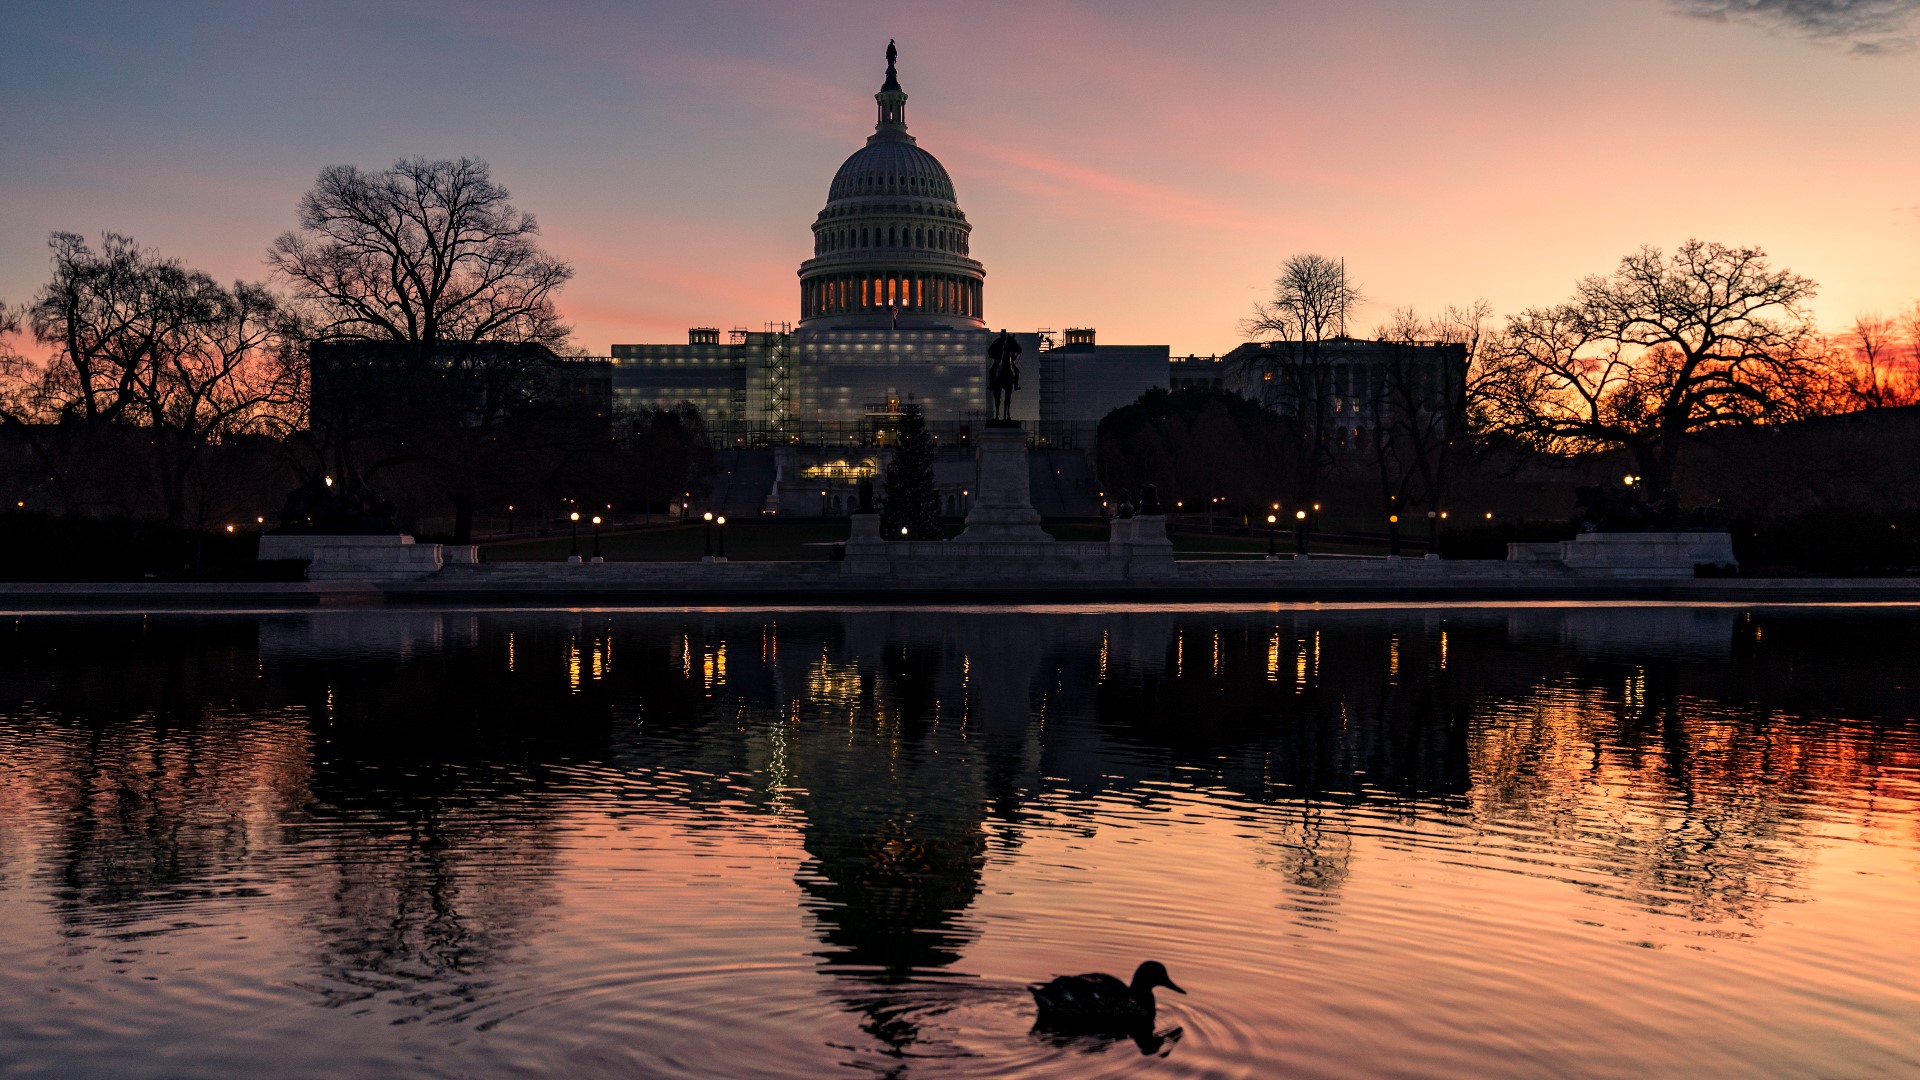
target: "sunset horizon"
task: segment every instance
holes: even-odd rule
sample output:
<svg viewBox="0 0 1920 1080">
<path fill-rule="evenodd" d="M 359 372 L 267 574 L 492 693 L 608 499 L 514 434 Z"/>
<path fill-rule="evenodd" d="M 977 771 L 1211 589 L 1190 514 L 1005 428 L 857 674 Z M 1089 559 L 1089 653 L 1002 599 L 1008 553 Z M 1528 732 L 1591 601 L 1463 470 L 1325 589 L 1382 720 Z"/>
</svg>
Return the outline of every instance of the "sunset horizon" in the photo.
<svg viewBox="0 0 1920 1080">
<path fill-rule="evenodd" d="M 211 65 L 193 21 L 125 11 L 113 19 L 29 18 L 10 82 L 9 144 L 27 150 L 0 165 L 0 301 L 27 302 L 45 277 L 48 232 L 120 233 L 223 280 L 263 280 L 267 245 L 294 222 L 298 196 L 327 165 L 379 170 L 404 157 L 478 157 L 541 224 L 544 246 L 578 272 L 558 300 L 576 351 L 600 356 L 615 342 L 680 340 L 689 326 L 759 329 L 796 318 L 794 277 L 827 174 L 864 137 L 883 46 L 896 37 L 916 135 L 949 167 L 991 278 L 987 321 L 1017 329 L 1096 327 L 1107 341 L 1167 344 L 1175 355 L 1227 353 L 1286 257 L 1307 252 L 1343 259 L 1365 296 L 1352 330 L 1367 334 L 1404 306 L 1429 314 L 1484 298 L 1500 316 L 1554 301 L 1645 245 L 1670 251 L 1691 238 L 1754 247 L 1821 286 L 1810 304 L 1823 331 L 1839 334 L 1859 315 L 1897 315 L 1920 299 L 1920 196 L 1904 178 L 1920 174 L 1920 151 L 1894 134 L 1920 128 L 1920 64 L 1899 27 L 1699 18 L 1685 5 L 1627 3 L 1579 12 L 1497 8 L 1270 12 L 1255 6 L 1162 16 L 1049 7 L 966 23 L 920 11 L 878 22 L 849 10 L 814 20 L 745 4 L 734 19 L 586 8 L 538 22 L 500 6 L 459 15 L 421 4 L 395 14 L 403 33 L 344 41 L 373 25 L 369 8 L 310 29 L 258 12 L 223 19 L 223 33 L 248 46 Z M 222 91 L 223 75 L 259 79 L 244 98 Z M 403 63 L 394 37 L 437 43 Z"/>
</svg>

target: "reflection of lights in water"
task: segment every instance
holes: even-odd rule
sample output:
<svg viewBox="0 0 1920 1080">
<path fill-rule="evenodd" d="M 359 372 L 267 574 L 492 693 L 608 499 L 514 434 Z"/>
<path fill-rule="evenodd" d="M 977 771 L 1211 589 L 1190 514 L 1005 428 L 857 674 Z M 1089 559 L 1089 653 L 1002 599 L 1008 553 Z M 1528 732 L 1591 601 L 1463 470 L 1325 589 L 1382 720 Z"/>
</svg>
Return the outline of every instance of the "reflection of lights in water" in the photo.
<svg viewBox="0 0 1920 1080">
<path fill-rule="evenodd" d="M 1398 635 L 1390 637 L 1389 660 L 1389 675 L 1396 676 L 1400 673 L 1400 645 Z"/>
<path fill-rule="evenodd" d="M 726 644 L 722 642 L 712 649 L 703 649 L 702 668 L 703 687 L 710 689 L 724 685 L 726 680 Z"/>
<path fill-rule="evenodd" d="M 1448 651 L 1449 641 L 1447 631 L 1442 630 L 1439 636 L 1439 652 L 1438 665 L 1442 670 L 1446 669 L 1448 661 Z"/>
<path fill-rule="evenodd" d="M 1175 643 L 1175 674 L 1177 678 L 1183 674 L 1184 660 L 1184 631 L 1176 632 Z"/>
<path fill-rule="evenodd" d="M 807 674 L 807 698 L 814 703 L 850 706 L 857 702 L 860 692 L 860 675 L 855 665 L 834 665 L 824 653 Z"/>
<path fill-rule="evenodd" d="M 1107 676 L 1109 657 L 1109 642 L 1110 632 L 1103 629 L 1098 656 L 1098 678 L 1103 684 Z"/>
<path fill-rule="evenodd" d="M 680 655 L 683 677 L 692 678 L 690 638 L 686 635 L 682 635 L 680 643 Z"/>
<path fill-rule="evenodd" d="M 1278 682 L 1280 677 L 1281 639 L 1277 627 L 1269 640 L 1267 655 L 1267 666 L 1266 670 L 1267 680 L 1271 682 Z"/>
<path fill-rule="evenodd" d="M 1317 630 L 1313 634 L 1312 653 L 1312 673 L 1317 682 L 1320 674 L 1321 652 L 1321 632 Z"/>
<path fill-rule="evenodd" d="M 1632 674 L 1626 679 L 1623 692 L 1623 702 L 1628 708 L 1635 709 L 1645 708 L 1646 700 L 1646 676 L 1643 668 L 1636 668 Z"/>
<path fill-rule="evenodd" d="M 577 640 L 569 640 L 568 647 L 568 675 L 570 692 L 578 693 L 580 688 L 582 671 L 581 654 Z"/>
<path fill-rule="evenodd" d="M 1308 642 L 1304 639 L 1297 639 L 1295 643 L 1295 664 L 1294 683 L 1297 691 L 1304 689 L 1307 683 L 1309 659 L 1308 654 Z"/>
<path fill-rule="evenodd" d="M 1219 675 L 1221 670 L 1221 634 L 1216 630 L 1211 637 L 1211 670 L 1214 675 Z"/>
<path fill-rule="evenodd" d="M 516 671 L 516 649 L 514 632 L 510 631 L 508 636 L 507 647 L 507 666 L 510 673 Z"/>
<path fill-rule="evenodd" d="M 963 691 L 970 687 L 970 681 L 971 667 L 969 655 L 963 654 L 962 661 L 962 687 Z"/>
<path fill-rule="evenodd" d="M 596 641 L 591 644 L 590 663 L 590 677 L 598 681 L 604 674 L 604 660 L 601 642 Z"/>
</svg>

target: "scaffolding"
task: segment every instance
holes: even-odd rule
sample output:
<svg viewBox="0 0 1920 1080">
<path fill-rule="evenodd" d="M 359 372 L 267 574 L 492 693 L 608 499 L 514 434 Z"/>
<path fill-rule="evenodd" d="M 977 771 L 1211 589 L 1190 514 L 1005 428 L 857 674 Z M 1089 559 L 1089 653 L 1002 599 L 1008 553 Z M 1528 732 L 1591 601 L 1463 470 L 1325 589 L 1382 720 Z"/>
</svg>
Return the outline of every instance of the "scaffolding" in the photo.
<svg viewBox="0 0 1920 1080">
<path fill-rule="evenodd" d="M 1056 418 L 1060 416 L 1065 396 L 1064 374 L 1056 358 L 1049 355 L 1054 349 L 1055 333 L 1052 329 L 1040 329 L 1035 332 L 1037 338 L 1035 364 L 1038 371 L 1038 424 L 1037 433 L 1043 441 L 1049 441 L 1052 434 L 1050 430 Z"/>
<path fill-rule="evenodd" d="M 764 373 L 766 392 L 763 423 L 765 428 L 776 437 L 786 430 L 791 419 L 792 401 L 792 357 L 791 324 L 767 322 L 766 327 L 766 345 L 764 353 Z"/>
</svg>

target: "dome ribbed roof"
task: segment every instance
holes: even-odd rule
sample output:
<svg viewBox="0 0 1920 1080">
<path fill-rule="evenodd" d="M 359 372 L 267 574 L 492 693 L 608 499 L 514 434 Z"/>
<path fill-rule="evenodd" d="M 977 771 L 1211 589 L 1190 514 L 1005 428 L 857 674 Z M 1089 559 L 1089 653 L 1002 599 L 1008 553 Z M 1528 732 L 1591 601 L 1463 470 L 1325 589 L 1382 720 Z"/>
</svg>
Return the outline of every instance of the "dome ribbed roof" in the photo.
<svg viewBox="0 0 1920 1080">
<path fill-rule="evenodd" d="M 892 140 L 876 140 L 861 148 L 848 157 L 836 173 L 830 186 L 829 201 L 865 196 L 891 194 L 955 200 L 952 183 L 946 170 L 932 154 L 911 143 Z"/>
</svg>

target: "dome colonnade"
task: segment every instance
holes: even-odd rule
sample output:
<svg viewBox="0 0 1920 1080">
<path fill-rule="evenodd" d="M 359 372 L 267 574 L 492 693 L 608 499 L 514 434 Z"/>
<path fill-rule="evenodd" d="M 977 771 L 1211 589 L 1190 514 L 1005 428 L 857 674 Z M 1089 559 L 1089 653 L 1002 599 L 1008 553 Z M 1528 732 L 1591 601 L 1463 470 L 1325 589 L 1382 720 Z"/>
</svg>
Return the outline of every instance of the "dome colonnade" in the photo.
<svg viewBox="0 0 1920 1080">
<path fill-rule="evenodd" d="M 942 164 L 907 133 L 904 112 L 907 96 L 897 81 L 895 48 L 890 41 L 885 83 L 876 95 L 880 115 L 873 136 L 841 165 L 830 186 L 828 202 L 814 222 L 814 257 L 801 264 L 801 322 L 822 327 L 886 325 L 965 328 L 983 327 L 983 266 L 969 257 L 971 226 L 957 204 L 952 182 Z"/>
</svg>

